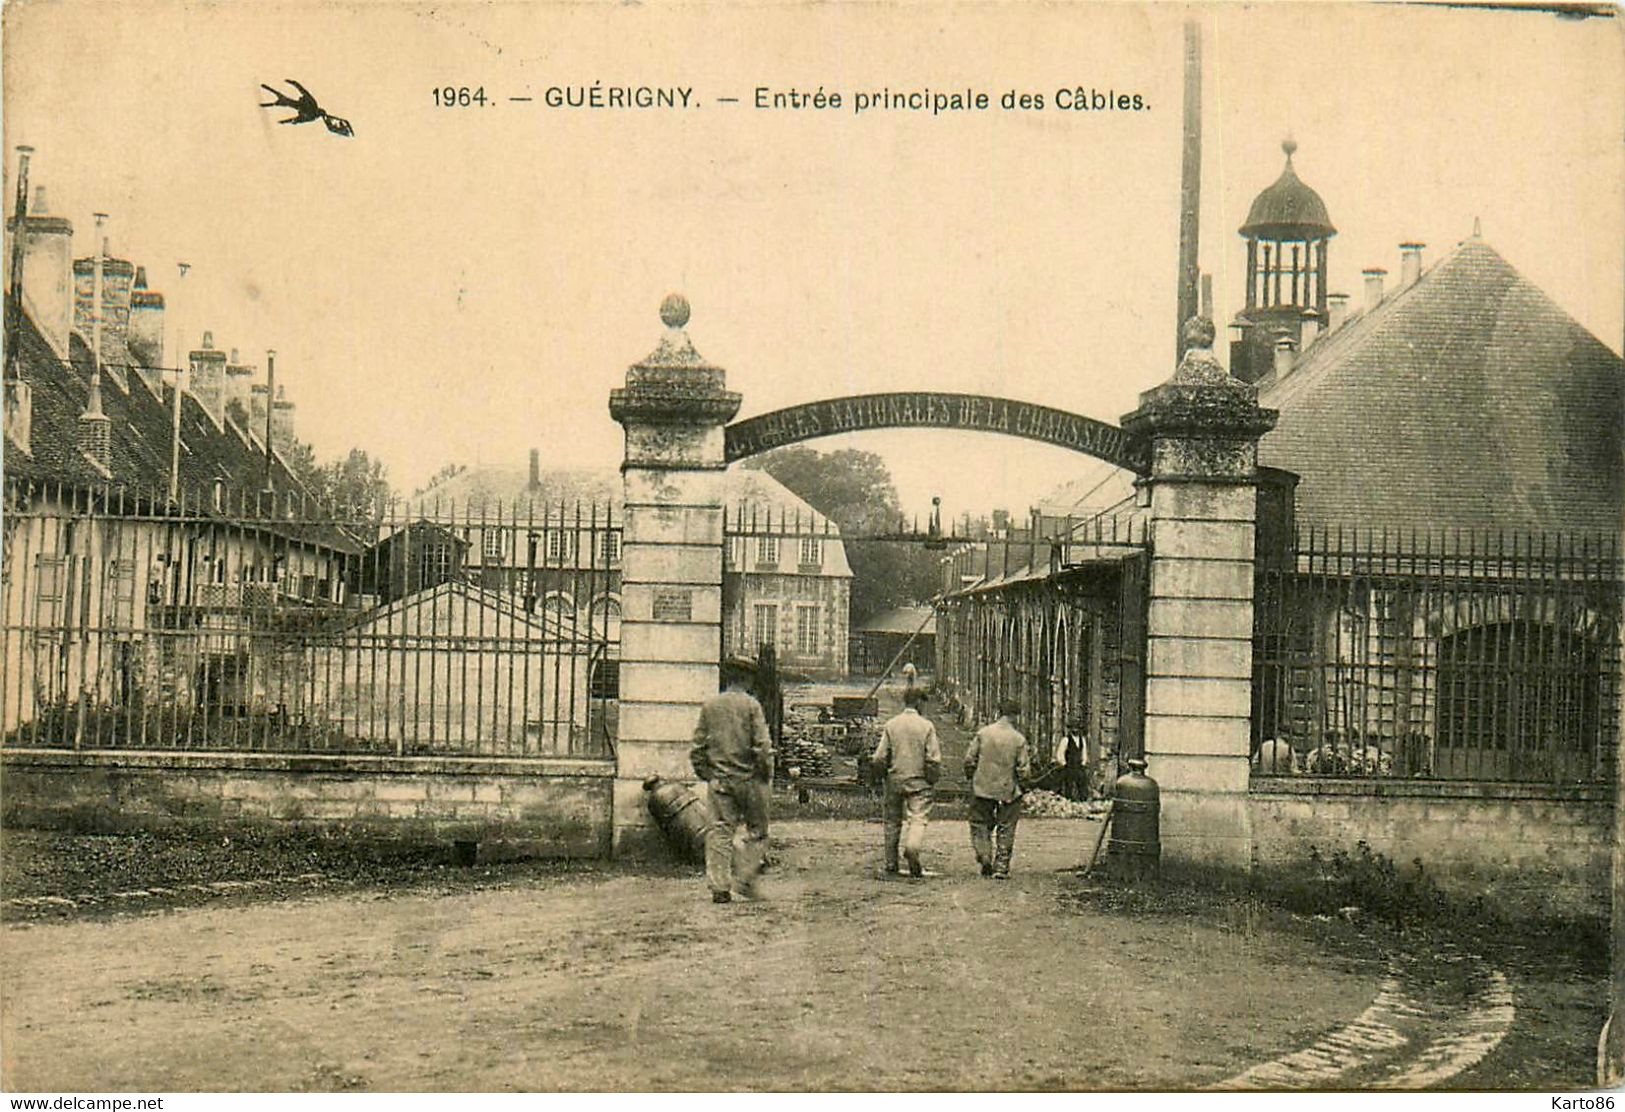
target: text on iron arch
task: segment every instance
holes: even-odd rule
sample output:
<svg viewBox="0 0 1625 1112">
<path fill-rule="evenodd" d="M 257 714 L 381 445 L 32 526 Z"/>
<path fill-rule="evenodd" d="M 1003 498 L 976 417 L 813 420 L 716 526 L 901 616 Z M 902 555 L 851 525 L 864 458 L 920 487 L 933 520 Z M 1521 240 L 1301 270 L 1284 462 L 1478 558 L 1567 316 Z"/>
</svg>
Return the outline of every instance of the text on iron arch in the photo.
<svg viewBox="0 0 1625 1112">
<path fill-rule="evenodd" d="M 867 395 L 819 401 L 779 410 L 730 425 L 725 430 L 725 458 L 731 462 L 789 444 L 838 433 L 891 428 L 925 427 L 998 433 L 1032 439 L 1079 451 L 1136 472 L 1145 472 L 1150 464 L 1147 445 L 1115 426 L 1088 417 L 1035 404 L 987 396 L 931 392 L 910 392 Z"/>
</svg>

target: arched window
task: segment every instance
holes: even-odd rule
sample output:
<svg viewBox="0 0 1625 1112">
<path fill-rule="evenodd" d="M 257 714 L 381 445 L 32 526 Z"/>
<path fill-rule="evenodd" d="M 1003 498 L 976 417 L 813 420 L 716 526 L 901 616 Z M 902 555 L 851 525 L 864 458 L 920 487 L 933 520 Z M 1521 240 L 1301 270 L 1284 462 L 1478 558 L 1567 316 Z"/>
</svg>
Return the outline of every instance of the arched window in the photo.
<svg viewBox="0 0 1625 1112">
<path fill-rule="evenodd" d="M 589 619 L 594 628 L 601 629 L 608 628 L 611 622 L 619 622 L 622 615 L 621 603 L 618 598 L 612 595 L 601 595 L 592 602 L 589 611 Z"/>
<path fill-rule="evenodd" d="M 1440 639 L 1438 654 L 1438 715 L 1436 736 L 1441 774 L 1487 778 L 1588 777 L 1602 733 L 1601 682 L 1601 651 L 1591 639 L 1547 623 L 1518 619 L 1469 627 Z"/>
<path fill-rule="evenodd" d="M 542 604 L 542 612 L 545 617 L 556 621 L 568 624 L 574 624 L 576 617 L 576 607 L 573 598 L 564 592 L 555 591 L 545 597 Z"/>
</svg>

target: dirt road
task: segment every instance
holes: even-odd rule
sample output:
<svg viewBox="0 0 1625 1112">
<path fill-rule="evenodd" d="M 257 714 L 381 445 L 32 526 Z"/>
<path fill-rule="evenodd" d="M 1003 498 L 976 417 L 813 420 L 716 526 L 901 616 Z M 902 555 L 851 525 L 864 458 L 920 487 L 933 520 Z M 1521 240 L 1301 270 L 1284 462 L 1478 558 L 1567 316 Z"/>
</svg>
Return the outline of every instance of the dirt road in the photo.
<svg viewBox="0 0 1625 1112">
<path fill-rule="evenodd" d="M 1195 1087 L 1229 1077 L 1361 1012 L 1384 976 L 1383 964 L 1327 954 L 1303 938 L 1248 930 L 1248 924 L 1126 918 L 1081 910 L 1061 897 L 1070 881 L 1051 870 L 1074 862 L 1091 823 L 1033 820 L 1021 825 L 1014 879 L 1001 885 L 975 876 L 961 823 L 934 827 L 927 865 L 944 875 L 919 881 L 874 879 L 880 827 L 843 821 L 781 825 L 783 865 L 763 903 L 712 906 L 698 876 L 618 873 L 528 880 L 488 890 L 394 894 L 386 891 L 5 928 L 4 1077 L 9 1090 L 419 1090 L 771 1088 L 798 1089 Z"/>
</svg>

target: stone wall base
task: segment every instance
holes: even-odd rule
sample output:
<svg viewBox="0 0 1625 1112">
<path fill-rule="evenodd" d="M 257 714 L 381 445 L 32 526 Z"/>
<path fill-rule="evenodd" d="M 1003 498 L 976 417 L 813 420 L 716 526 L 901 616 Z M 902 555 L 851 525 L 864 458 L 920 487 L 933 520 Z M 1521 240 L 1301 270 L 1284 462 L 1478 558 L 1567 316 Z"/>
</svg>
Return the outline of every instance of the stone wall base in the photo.
<svg viewBox="0 0 1625 1112">
<path fill-rule="evenodd" d="M 177 829 L 252 828 L 274 831 L 333 829 L 360 838 L 422 843 L 479 842 L 481 856 L 607 857 L 610 851 L 613 762 L 569 759 L 396 758 L 230 753 L 0 749 L 0 823 L 9 828 L 68 829 L 89 832 Z"/>
<path fill-rule="evenodd" d="M 1250 866 L 1251 853 L 1249 796 L 1241 792 L 1185 792 L 1163 790 L 1161 797 L 1161 851 L 1164 861 L 1200 866 L 1215 866 L 1244 871 Z"/>
<path fill-rule="evenodd" d="M 1312 846 L 1324 857 L 1338 850 L 1353 854 L 1361 840 L 1408 876 L 1419 858 L 1426 875 L 1448 896 L 1466 900 L 1482 897 L 1490 914 L 1512 918 L 1605 918 L 1610 912 L 1614 809 L 1609 785 L 1553 786 L 1475 783 L 1282 778 L 1255 778 L 1248 799 L 1255 874 L 1266 875 L 1275 870 L 1307 867 Z"/>
</svg>

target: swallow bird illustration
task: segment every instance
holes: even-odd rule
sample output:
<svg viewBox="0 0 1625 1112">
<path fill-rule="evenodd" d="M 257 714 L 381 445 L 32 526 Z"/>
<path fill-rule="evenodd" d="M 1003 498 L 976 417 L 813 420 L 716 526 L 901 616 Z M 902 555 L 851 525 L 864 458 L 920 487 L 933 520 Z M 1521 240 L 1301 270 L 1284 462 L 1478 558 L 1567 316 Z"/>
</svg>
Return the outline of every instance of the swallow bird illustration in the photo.
<svg viewBox="0 0 1625 1112">
<path fill-rule="evenodd" d="M 319 119 L 323 121 L 328 130 L 337 135 L 349 137 L 354 135 L 352 127 L 348 121 L 332 115 L 322 108 L 311 93 L 300 82 L 288 77 L 286 82 L 299 92 L 297 99 L 262 83 L 261 88 L 274 97 L 273 101 L 259 104 L 264 108 L 286 107 L 294 110 L 295 116 L 277 121 L 282 124 L 303 124 Z"/>
</svg>

